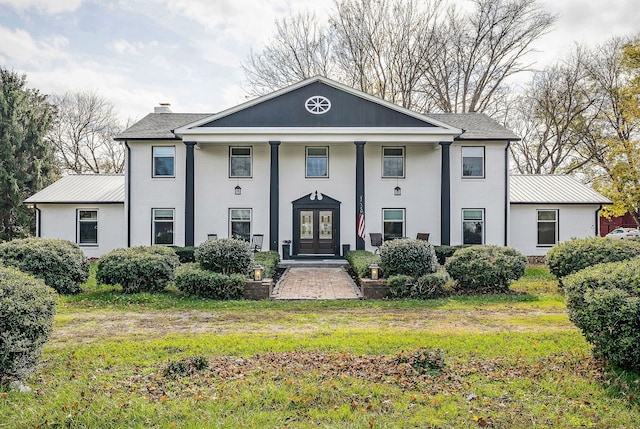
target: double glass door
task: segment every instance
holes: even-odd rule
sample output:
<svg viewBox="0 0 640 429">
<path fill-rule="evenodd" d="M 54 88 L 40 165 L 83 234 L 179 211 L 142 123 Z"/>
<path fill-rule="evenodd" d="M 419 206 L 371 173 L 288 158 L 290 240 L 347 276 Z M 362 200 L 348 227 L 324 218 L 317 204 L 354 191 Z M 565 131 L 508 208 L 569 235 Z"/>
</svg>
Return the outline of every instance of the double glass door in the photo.
<svg viewBox="0 0 640 429">
<path fill-rule="evenodd" d="M 299 218 L 299 254 L 334 254 L 334 210 L 330 209 L 299 209 L 297 215 Z"/>
</svg>

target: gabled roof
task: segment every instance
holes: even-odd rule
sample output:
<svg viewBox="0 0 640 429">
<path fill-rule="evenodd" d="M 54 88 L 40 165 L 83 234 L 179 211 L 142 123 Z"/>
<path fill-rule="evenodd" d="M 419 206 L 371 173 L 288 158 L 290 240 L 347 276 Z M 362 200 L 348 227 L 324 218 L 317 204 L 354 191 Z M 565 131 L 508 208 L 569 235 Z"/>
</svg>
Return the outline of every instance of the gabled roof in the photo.
<svg viewBox="0 0 640 429">
<path fill-rule="evenodd" d="M 465 131 L 455 140 L 503 140 L 516 141 L 521 139 L 511 131 L 501 125 L 493 119 L 483 113 L 437 113 L 435 114 L 429 114 L 430 117 L 459 128 Z"/>
<path fill-rule="evenodd" d="M 611 204 L 611 201 L 582 183 L 570 176 L 566 175 L 510 175 L 510 202 L 513 204 Z"/>
<path fill-rule="evenodd" d="M 89 203 L 93 204 L 101 203 L 105 204 L 118 203 L 124 203 L 125 195 L 125 180 L 124 175 L 117 175 L 103 174 L 90 175 L 74 175 L 64 176 L 59 180 L 25 200 L 24 203 L 56 203 L 60 204 L 77 203 Z"/>
<path fill-rule="evenodd" d="M 179 139 L 172 131 L 177 128 L 211 116 L 211 113 L 151 113 L 115 137 L 115 140 L 147 140 L 170 139 Z"/>
</svg>

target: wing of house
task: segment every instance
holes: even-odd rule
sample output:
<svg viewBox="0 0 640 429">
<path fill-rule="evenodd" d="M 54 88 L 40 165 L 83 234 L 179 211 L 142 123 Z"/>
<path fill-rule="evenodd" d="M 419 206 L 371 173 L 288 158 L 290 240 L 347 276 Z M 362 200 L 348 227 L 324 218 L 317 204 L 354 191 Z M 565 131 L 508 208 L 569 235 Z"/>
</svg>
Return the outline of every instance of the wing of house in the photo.
<svg viewBox="0 0 640 429">
<path fill-rule="evenodd" d="M 555 244 L 577 237 L 595 236 L 599 234 L 599 211 L 604 204 L 611 204 L 611 201 L 568 175 L 511 175 L 510 181 L 511 218 L 510 223 L 510 245 L 527 255 L 543 255 Z"/>
<path fill-rule="evenodd" d="M 509 202 L 508 144 L 518 137 L 482 113 L 422 115 L 322 77 L 315 77 L 216 114 L 178 114 L 163 106 L 116 137 L 128 148 L 123 213 L 124 245 L 196 245 L 211 237 L 264 238 L 263 249 L 280 250 L 282 241 L 290 242 L 293 256 L 338 256 L 344 247 L 373 250 L 369 234 L 380 234 L 387 240 L 427 233 L 434 244 L 509 244 L 509 216 L 515 206 Z M 41 233 L 46 230 L 43 212 Z M 70 222 L 58 217 L 54 223 Z"/>
</svg>

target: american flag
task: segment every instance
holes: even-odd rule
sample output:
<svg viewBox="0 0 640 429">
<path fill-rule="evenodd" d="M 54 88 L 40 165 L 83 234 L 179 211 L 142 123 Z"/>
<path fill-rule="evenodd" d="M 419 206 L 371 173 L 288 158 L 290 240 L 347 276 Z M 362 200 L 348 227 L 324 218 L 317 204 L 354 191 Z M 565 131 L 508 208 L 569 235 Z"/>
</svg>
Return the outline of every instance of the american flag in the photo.
<svg viewBox="0 0 640 429">
<path fill-rule="evenodd" d="M 360 213 L 358 215 L 358 222 L 357 235 L 364 241 L 366 237 L 365 232 L 365 221 L 364 214 Z"/>
</svg>

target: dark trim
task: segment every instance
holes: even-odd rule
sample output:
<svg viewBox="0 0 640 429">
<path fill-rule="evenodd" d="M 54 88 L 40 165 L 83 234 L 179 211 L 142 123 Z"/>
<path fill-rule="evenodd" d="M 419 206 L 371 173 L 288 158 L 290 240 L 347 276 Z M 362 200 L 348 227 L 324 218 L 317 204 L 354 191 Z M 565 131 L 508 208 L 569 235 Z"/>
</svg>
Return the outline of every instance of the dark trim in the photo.
<svg viewBox="0 0 640 429">
<path fill-rule="evenodd" d="M 126 142 L 131 141 L 161 141 L 165 140 L 168 141 L 172 141 L 181 140 L 181 138 L 176 136 L 174 137 L 139 137 L 119 138 L 115 138 L 112 140 L 117 141 L 122 141 Z"/>
<path fill-rule="evenodd" d="M 36 235 L 37 237 L 41 237 L 41 209 L 37 207 L 37 203 L 34 203 L 34 208 L 36 215 Z"/>
<path fill-rule="evenodd" d="M 508 246 L 509 228 L 509 219 L 510 197 L 510 186 L 509 163 L 509 150 L 511 142 L 508 141 L 505 148 L 505 155 L 504 159 L 505 167 L 505 197 L 504 220 L 504 246 Z"/>
<path fill-rule="evenodd" d="M 186 147 L 185 192 L 185 234 L 184 243 L 185 247 L 194 246 L 194 226 L 195 214 L 194 209 L 195 197 L 194 148 L 197 142 L 189 141 L 185 141 L 184 143 Z"/>
<path fill-rule="evenodd" d="M 127 166 L 126 185 L 125 203 L 127 208 L 126 216 L 127 234 L 127 247 L 131 247 L 131 170 L 132 172 L 131 163 L 131 149 L 128 142 L 125 139 L 124 144 L 127 152 L 126 157 Z"/>
<path fill-rule="evenodd" d="M 365 250 L 365 240 L 358 235 L 358 219 L 361 214 L 363 216 L 366 223 L 365 208 L 365 170 L 364 147 L 366 143 L 365 141 L 355 141 L 356 149 L 356 186 L 355 205 L 356 209 L 355 218 L 355 230 L 356 250 Z"/>
<path fill-rule="evenodd" d="M 454 141 L 462 141 L 471 142 L 475 141 L 484 142 L 490 142 L 505 141 L 505 140 L 510 143 L 510 142 L 515 141 L 520 141 L 523 139 L 519 138 L 511 138 L 505 139 L 504 137 L 500 138 L 493 138 L 489 137 L 485 138 L 466 138 L 458 136 L 454 138 Z"/>
<path fill-rule="evenodd" d="M 600 217 L 599 213 L 602 209 L 603 207 L 602 203 L 597 210 L 595 212 L 595 237 L 600 236 Z"/>
<path fill-rule="evenodd" d="M 269 250 L 278 251 L 279 233 L 279 149 L 280 141 L 269 141 L 270 149 L 270 208 L 269 217 L 270 221 L 269 232 Z"/>
<path fill-rule="evenodd" d="M 450 245 L 451 241 L 451 197 L 450 193 L 451 189 L 451 183 L 450 150 L 451 142 L 438 142 L 442 149 L 441 176 L 441 245 Z"/>
</svg>

